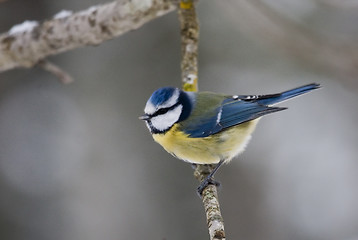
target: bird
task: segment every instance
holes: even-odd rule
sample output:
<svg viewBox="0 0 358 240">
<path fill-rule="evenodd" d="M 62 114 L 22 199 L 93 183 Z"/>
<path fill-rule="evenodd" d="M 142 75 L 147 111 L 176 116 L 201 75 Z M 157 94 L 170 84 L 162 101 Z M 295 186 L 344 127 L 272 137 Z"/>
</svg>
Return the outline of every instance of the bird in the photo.
<svg viewBox="0 0 358 240">
<path fill-rule="evenodd" d="M 145 122 L 154 140 L 158 143 L 169 153 L 177 158 L 195 165 L 200 164 L 215 164 L 215 167 L 206 178 L 202 181 L 197 190 L 200 196 L 205 188 L 210 184 L 220 185 L 213 179 L 214 175 L 223 163 L 228 163 L 235 157 L 244 151 L 258 122 L 262 116 L 287 109 L 284 107 L 276 107 L 275 105 L 289 99 L 309 92 L 316 89 L 320 88 L 320 84 L 312 83 L 275 94 L 257 95 L 233 95 L 221 94 L 210 92 L 187 92 L 175 87 L 163 87 L 156 90 L 150 97 L 145 105 L 144 114 L 139 118 Z"/>
</svg>

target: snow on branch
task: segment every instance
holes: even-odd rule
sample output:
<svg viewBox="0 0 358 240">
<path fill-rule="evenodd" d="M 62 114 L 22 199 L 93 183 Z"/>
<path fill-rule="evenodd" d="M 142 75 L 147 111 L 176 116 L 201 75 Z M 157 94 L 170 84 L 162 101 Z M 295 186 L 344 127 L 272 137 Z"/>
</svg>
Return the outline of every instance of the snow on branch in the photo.
<svg viewBox="0 0 358 240">
<path fill-rule="evenodd" d="M 147 22 L 170 12 L 177 7 L 171 0 L 119 0 L 105 4 L 97 5 L 76 13 L 72 13 L 71 11 L 63 10 L 58 13 L 51 19 L 40 23 L 36 21 L 26 21 L 21 24 L 13 26 L 9 31 L 0 35 L 0 72 L 19 67 L 25 67 L 30 68 L 45 58 L 49 56 L 80 47 L 91 45 L 97 45 L 103 42 L 140 27 Z"/>
</svg>

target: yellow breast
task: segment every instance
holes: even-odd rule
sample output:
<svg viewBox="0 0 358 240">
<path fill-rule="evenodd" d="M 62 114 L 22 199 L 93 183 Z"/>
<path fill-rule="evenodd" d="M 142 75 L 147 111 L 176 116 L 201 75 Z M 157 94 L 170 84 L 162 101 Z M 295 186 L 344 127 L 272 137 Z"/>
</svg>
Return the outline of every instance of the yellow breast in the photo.
<svg viewBox="0 0 358 240">
<path fill-rule="evenodd" d="M 257 119 L 232 127 L 213 135 L 202 138 L 191 138 L 183 132 L 178 131 L 179 124 L 175 124 L 170 130 L 163 134 L 153 134 L 154 140 L 160 144 L 164 149 L 178 158 L 191 163 L 202 164 L 212 164 L 217 163 L 222 159 L 229 161 L 244 150 L 251 137 L 251 133 L 253 132 L 258 121 Z"/>
</svg>

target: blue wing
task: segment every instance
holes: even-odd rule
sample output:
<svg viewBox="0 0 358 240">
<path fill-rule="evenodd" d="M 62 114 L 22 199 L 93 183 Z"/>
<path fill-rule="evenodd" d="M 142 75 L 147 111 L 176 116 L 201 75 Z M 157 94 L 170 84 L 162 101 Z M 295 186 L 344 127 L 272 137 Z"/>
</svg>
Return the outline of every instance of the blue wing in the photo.
<svg viewBox="0 0 358 240">
<path fill-rule="evenodd" d="M 185 126 L 183 130 L 192 137 L 195 138 L 206 137 L 219 132 L 225 129 L 257 118 L 267 114 L 283 110 L 287 109 L 286 108 L 266 106 L 275 104 L 311 91 L 320 87 L 320 84 L 313 83 L 290 90 L 275 94 L 263 95 L 243 95 L 228 97 L 224 99 L 220 106 L 214 109 L 209 113 L 204 114 L 204 116 L 210 116 L 202 118 L 198 116 Z"/>
<path fill-rule="evenodd" d="M 197 138 L 206 137 L 217 133 L 225 129 L 257 118 L 267 114 L 279 111 L 286 109 L 287 108 L 274 107 L 270 107 L 258 104 L 257 102 L 249 102 L 234 98 L 229 98 L 224 100 L 221 106 L 215 109 L 215 114 L 211 117 L 194 121 L 183 130 L 192 137 Z"/>
</svg>

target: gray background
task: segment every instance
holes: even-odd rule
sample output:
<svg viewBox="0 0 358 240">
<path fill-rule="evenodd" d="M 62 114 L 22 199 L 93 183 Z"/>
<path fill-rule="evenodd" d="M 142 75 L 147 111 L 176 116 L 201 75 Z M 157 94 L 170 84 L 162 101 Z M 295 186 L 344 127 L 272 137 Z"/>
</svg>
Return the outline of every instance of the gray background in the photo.
<svg viewBox="0 0 358 240">
<path fill-rule="evenodd" d="M 0 74 L 0 239 L 52 240 L 143 239 L 173 240 L 186 239 L 208 239 L 204 210 L 195 190 L 198 184 L 192 175 L 191 166 L 172 157 L 153 141 L 144 124 L 137 117 L 142 114 L 145 102 L 153 91 L 162 86 L 180 86 L 180 45 L 179 26 L 176 13 L 171 13 L 150 23 L 139 29 L 95 47 L 82 48 L 49 58 L 74 76 L 75 82 L 69 85 L 61 85 L 55 77 L 39 69 L 17 69 Z M 269 240 L 358 240 L 358 179 L 357 144 L 358 100 L 356 75 L 349 76 L 335 72 L 331 69 L 319 68 L 307 61 L 300 61 L 267 42 L 264 37 L 242 31 L 236 1 L 202 0 L 198 7 L 201 31 L 199 65 L 200 89 L 231 94 L 260 94 L 277 92 L 312 82 L 322 83 L 323 89 L 285 103 L 289 110 L 268 116 L 261 120 L 245 153 L 221 169 L 217 176 L 223 185 L 219 193 L 228 239 Z M 331 38 L 342 39 L 350 44 L 357 42 L 358 8 L 354 1 L 336 1 L 313 0 L 297 1 L 291 0 L 267 1 L 276 11 L 319 34 Z M 93 0 L 8 0 L 0 4 L 0 32 L 5 32 L 15 24 L 28 20 L 43 20 L 64 9 L 79 11 L 101 2 Z M 248 21 L 245 25 L 249 30 L 252 23 Z"/>
</svg>

